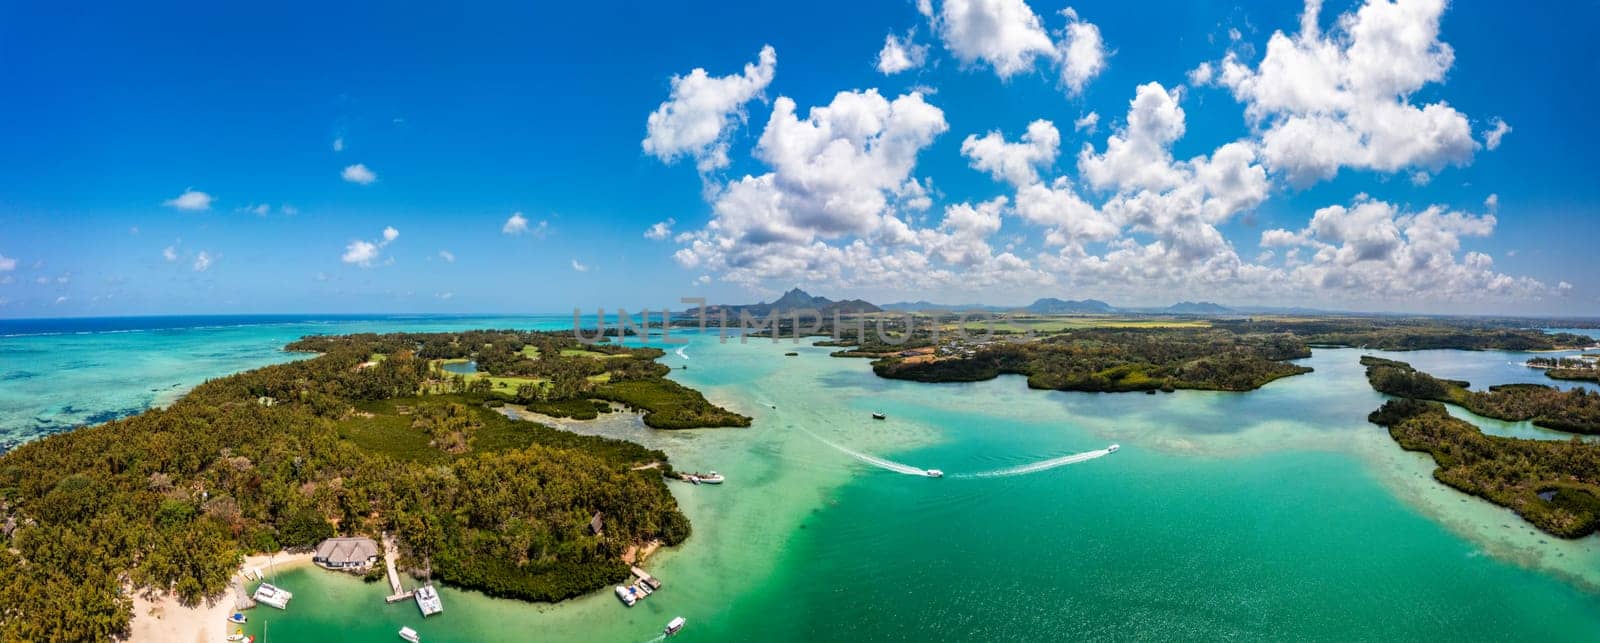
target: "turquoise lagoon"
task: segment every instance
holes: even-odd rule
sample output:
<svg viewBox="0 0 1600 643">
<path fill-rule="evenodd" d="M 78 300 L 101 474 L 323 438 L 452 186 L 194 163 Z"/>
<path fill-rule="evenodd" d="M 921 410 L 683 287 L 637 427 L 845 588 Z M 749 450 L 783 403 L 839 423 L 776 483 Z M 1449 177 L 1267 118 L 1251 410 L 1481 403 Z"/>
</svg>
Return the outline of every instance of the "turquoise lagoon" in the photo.
<svg viewBox="0 0 1600 643">
<path fill-rule="evenodd" d="M 930 385 L 877 379 L 863 360 L 829 358 L 824 348 L 700 337 L 664 359 L 679 380 L 756 419 L 751 428 L 657 432 L 627 414 L 561 424 L 570 430 L 624 437 L 666 450 L 680 469 L 719 469 L 729 480 L 721 487 L 672 485 L 696 531 L 685 545 L 658 553 L 648 565 L 667 587 L 630 610 L 605 592 L 555 605 L 529 605 L 446 588 L 446 614 L 423 621 L 411 604 L 383 605 L 383 586 L 312 568 L 283 572 L 277 580 L 297 594 L 288 613 L 256 609 L 249 630 L 275 641 L 391 641 L 401 624 L 418 628 L 426 641 L 647 641 L 674 615 L 688 618 L 684 640 L 1320 639 L 1594 640 L 1600 631 L 1600 538 L 1563 542 L 1533 530 L 1513 514 L 1436 484 L 1428 458 L 1402 451 L 1364 416 L 1383 401 L 1364 381 L 1357 350 L 1323 349 L 1302 362 L 1316 370 L 1249 393 L 1081 394 L 1029 390 L 1017 376 L 979 383 Z M 290 357 L 266 348 L 304 333 L 293 327 L 192 331 L 208 337 L 143 334 L 29 346 L 56 365 L 146 355 L 214 369 L 180 376 L 152 366 L 146 380 L 179 384 Z M 1430 351 L 1383 354 L 1479 386 L 1528 378 L 1521 353 Z M 317 332 L 566 325 L 569 319 L 366 320 L 330 323 Z M 68 403 L 88 411 L 101 399 L 133 407 L 162 401 L 116 377 Z M 1121 444 L 1113 455 L 1022 476 L 962 478 L 1104 447 Z M 943 479 L 906 475 L 868 464 L 824 442 L 948 475 Z M 1562 434 L 1467 416 L 1490 432 L 1560 439 Z M 19 410 L 7 405 L 0 432 L 30 428 L 12 422 L 48 412 L 39 404 Z M 70 387 L 79 366 L 58 373 Z M 0 353 L 9 356 L 14 338 L 3 338 Z"/>
</svg>

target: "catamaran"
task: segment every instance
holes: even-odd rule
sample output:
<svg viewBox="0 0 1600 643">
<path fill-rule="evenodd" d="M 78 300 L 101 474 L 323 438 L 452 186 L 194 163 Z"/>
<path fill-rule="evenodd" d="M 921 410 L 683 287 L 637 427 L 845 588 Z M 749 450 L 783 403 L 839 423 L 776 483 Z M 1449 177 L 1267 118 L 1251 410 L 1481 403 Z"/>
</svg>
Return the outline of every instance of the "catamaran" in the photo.
<svg viewBox="0 0 1600 643">
<path fill-rule="evenodd" d="M 254 593 L 253 598 L 258 602 L 280 609 L 286 609 L 288 602 L 293 597 L 292 593 L 277 587 L 268 583 L 262 583 Z"/>
</svg>

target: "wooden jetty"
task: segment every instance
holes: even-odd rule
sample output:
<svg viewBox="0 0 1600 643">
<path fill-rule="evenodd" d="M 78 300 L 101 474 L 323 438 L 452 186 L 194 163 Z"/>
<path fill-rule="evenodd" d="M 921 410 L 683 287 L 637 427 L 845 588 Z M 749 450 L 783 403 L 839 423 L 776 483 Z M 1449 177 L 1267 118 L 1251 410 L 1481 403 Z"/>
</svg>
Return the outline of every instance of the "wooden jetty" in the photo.
<svg viewBox="0 0 1600 643">
<path fill-rule="evenodd" d="M 396 567 L 396 561 L 398 557 L 398 553 L 394 545 L 393 537 L 386 533 L 382 537 L 387 576 L 392 592 L 385 599 L 387 603 L 395 603 L 413 598 L 413 592 L 404 590 Z"/>
</svg>

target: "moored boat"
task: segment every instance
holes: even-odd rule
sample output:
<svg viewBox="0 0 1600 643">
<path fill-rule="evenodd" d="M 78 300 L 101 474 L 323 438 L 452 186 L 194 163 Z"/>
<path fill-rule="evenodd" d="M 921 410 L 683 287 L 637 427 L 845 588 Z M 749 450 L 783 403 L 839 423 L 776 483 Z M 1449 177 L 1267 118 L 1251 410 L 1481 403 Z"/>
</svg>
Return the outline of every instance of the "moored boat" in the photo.
<svg viewBox="0 0 1600 643">
<path fill-rule="evenodd" d="M 871 415 L 872 418 L 878 420 L 886 420 L 886 415 L 881 412 L 873 412 Z"/>
<path fill-rule="evenodd" d="M 265 604 L 278 609 L 286 609 L 288 602 L 294 595 L 290 592 L 282 589 L 268 583 L 262 583 L 253 594 L 253 598 L 259 603 Z"/>
<path fill-rule="evenodd" d="M 664 629 L 664 636 L 671 636 L 682 630 L 686 624 L 686 618 L 679 616 L 674 618 L 668 623 Z"/>
<path fill-rule="evenodd" d="M 703 475 L 697 475 L 698 481 L 705 484 L 722 484 L 725 479 L 722 475 L 715 471 L 711 471 L 707 474 Z"/>
<path fill-rule="evenodd" d="M 397 635 L 402 639 L 403 639 L 412 643 L 420 643 L 420 634 L 414 629 L 407 627 L 401 627 Z"/>
<path fill-rule="evenodd" d="M 632 588 L 624 586 L 615 586 L 615 592 L 619 599 L 627 606 L 631 607 L 639 600 Z"/>
<path fill-rule="evenodd" d="M 247 622 L 247 617 L 241 612 L 236 612 L 231 615 L 228 618 L 229 621 L 235 623 L 242 624 Z"/>
</svg>

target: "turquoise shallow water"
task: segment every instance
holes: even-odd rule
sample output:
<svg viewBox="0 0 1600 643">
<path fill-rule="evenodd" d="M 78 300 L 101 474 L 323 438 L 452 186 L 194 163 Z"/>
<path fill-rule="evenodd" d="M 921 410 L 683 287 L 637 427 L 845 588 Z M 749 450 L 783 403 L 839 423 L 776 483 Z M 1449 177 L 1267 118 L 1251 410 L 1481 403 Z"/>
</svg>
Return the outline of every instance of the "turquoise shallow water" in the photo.
<svg viewBox="0 0 1600 643">
<path fill-rule="evenodd" d="M 428 317 L 406 316 L 350 317 L 204 317 L 56 320 L 0 320 L 0 450 L 43 435 L 87 424 L 95 424 L 171 403 L 184 392 L 207 379 L 306 356 L 282 351 L 284 345 L 305 335 L 395 331 L 435 331 L 509 327 L 552 330 L 572 327 L 571 314 L 531 317 Z"/>
<path fill-rule="evenodd" d="M 972 384 L 930 385 L 876 379 L 864 361 L 829 358 L 826 349 L 765 342 L 723 344 L 701 335 L 681 355 L 667 354 L 676 378 L 757 419 L 751 428 L 656 433 L 626 414 L 565 426 L 571 430 L 625 437 L 666 450 L 681 469 L 717 469 L 729 477 L 723 487 L 672 486 L 696 530 L 688 542 L 649 561 L 667 588 L 629 610 L 604 593 L 556 605 L 529 605 L 445 589 L 446 615 L 423 621 L 410 604 L 383 605 L 383 586 L 309 568 L 285 573 L 278 580 L 298 595 L 288 613 L 254 610 L 252 633 L 269 623 L 272 641 L 390 641 L 401 624 L 418 628 L 426 641 L 646 641 L 676 614 L 690 619 L 684 640 L 1036 640 L 1041 639 L 1594 640 L 1600 629 L 1600 538 L 1559 542 L 1532 530 L 1510 513 L 1449 490 L 1430 479 L 1431 461 L 1399 450 L 1383 431 L 1363 418 L 1384 399 L 1367 387 L 1355 350 L 1318 350 L 1306 363 L 1317 371 L 1246 394 L 1206 393 L 1107 395 L 1031 391 L 1016 376 Z M 1484 386 L 1525 376 L 1520 354 L 1438 352 L 1384 354 Z M 977 479 L 958 478 L 1097 449 L 1115 441 L 1117 454 L 1027 475 Z M 818 440 L 949 475 L 936 481 L 871 466 Z M 1537 429 L 1470 418 L 1492 432 L 1536 436 Z M 215 338 L 192 341 L 197 350 L 228 351 Z M 403 323 L 484 325 L 479 319 Z M 162 352 L 158 336 L 151 346 L 115 350 Z M 889 414 L 885 422 L 867 418 L 874 409 Z"/>
</svg>

